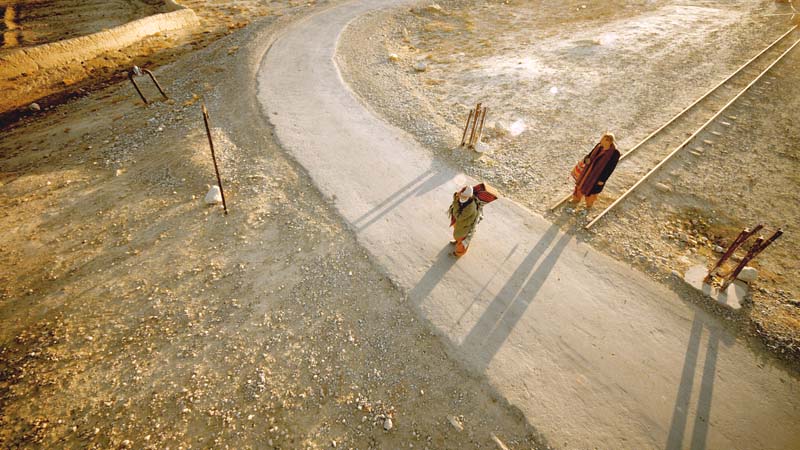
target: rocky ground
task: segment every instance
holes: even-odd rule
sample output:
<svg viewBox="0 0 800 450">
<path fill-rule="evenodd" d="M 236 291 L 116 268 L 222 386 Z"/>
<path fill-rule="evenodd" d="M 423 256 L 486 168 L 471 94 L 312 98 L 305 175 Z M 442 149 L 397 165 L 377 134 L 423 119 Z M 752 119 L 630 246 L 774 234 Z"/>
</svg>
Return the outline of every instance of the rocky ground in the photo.
<svg viewBox="0 0 800 450">
<path fill-rule="evenodd" d="M 195 52 L 186 51 L 156 71 L 171 100 L 142 106 L 129 84 L 112 84 L 69 102 L 34 113 L 5 128 L 0 143 L 0 312 L 0 448 L 496 448 L 500 439 L 510 448 L 546 448 L 546 443 L 516 410 L 509 407 L 483 383 L 449 359 L 440 340 L 415 317 L 405 298 L 369 260 L 328 204 L 313 187 L 305 173 L 280 150 L 255 101 L 255 71 L 276 30 L 313 8 L 287 4 L 283 17 L 271 14 Z M 208 107 L 230 215 L 202 200 L 215 179 L 199 107 L 204 100 Z M 213 3 L 220 8 L 239 8 L 243 2 Z"/>
<path fill-rule="evenodd" d="M 577 214 L 579 219 L 571 229 L 600 249 L 625 260 L 676 289 L 683 290 L 680 274 L 693 264 L 710 264 L 718 256 L 713 249 L 727 245 L 743 227 L 764 223 L 768 234 L 782 226 L 787 233 L 756 260 L 762 276 L 753 284 L 752 300 L 738 313 L 706 304 L 759 336 L 773 349 L 792 360 L 800 357 L 800 283 L 796 275 L 800 239 L 796 232 L 800 203 L 797 193 L 787 187 L 800 184 L 791 111 L 798 106 L 797 54 L 791 54 L 698 141 L 714 138 L 710 145 L 692 145 L 619 210 L 588 232 L 581 228 L 594 214 L 568 207 L 551 214 L 548 207 L 570 190 L 569 169 L 607 129 L 615 132 L 622 150 L 630 148 L 787 30 L 791 26 L 787 16 L 769 16 L 790 11 L 789 6 L 770 1 L 750 2 L 621 1 L 605 2 L 479 2 L 451 0 L 401 10 L 377 12 L 353 22 L 340 43 L 338 59 L 344 77 L 364 102 L 392 123 L 408 131 L 433 151 L 473 176 L 497 185 L 507 196 L 554 219 L 561 214 Z M 603 208 L 655 164 L 645 155 L 623 161 L 596 209 Z M 482 154 L 458 147 L 469 109 L 478 101 L 489 107 Z M 657 142 L 667 152 L 687 136 L 682 134 Z"/>
</svg>

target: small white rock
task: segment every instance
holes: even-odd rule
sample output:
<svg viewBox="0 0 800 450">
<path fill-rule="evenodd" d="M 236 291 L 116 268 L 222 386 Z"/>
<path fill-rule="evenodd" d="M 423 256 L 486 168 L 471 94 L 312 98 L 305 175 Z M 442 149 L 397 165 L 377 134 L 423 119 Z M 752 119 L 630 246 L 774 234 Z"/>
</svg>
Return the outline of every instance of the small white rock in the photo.
<svg viewBox="0 0 800 450">
<path fill-rule="evenodd" d="M 737 279 L 748 283 L 752 282 L 756 280 L 758 276 L 758 271 L 754 268 L 749 266 L 745 266 L 742 270 L 737 277 Z"/>
<path fill-rule="evenodd" d="M 218 204 L 222 202 L 222 197 L 221 192 L 218 186 L 216 184 L 210 188 L 204 199 L 206 204 L 211 205 Z"/>
<path fill-rule="evenodd" d="M 435 3 L 431 4 L 424 8 L 429 12 L 441 12 L 442 10 L 441 6 Z"/>
<path fill-rule="evenodd" d="M 388 56 L 388 60 L 392 62 L 396 62 L 400 60 L 400 56 L 395 53 L 390 53 Z"/>
<path fill-rule="evenodd" d="M 424 62 L 424 61 L 420 61 L 415 64 L 414 69 L 418 72 L 423 72 L 427 70 L 427 63 Z"/>
<path fill-rule="evenodd" d="M 458 421 L 458 419 L 453 416 L 450 415 L 446 417 L 450 423 L 456 430 L 460 432 L 464 429 L 462 424 Z"/>
<path fill-rule="evenodd" d="M 31 111 L 40 111 L 41 109 L 40 105 L 39 104 L 34 102 L 29 105 L 28 108 Z"/>
<path fill-rule="evenodd" d="M 717 253 L 724 253 L 725 251 L 726 250 L 722 247 L 718 245 L 715 245 L 713 249 L 714 252 Z"/>
<path fill-rule="evenodd" d="M 669 186 L 663 183 L 656 183 L 656 185 L 655 185 L 658 190 L 662 192 L 667 193 L 672 191 L 672 188 Z"/>
<path fill-rule="evenodd" d="M 387 417 L 384 421 L 383 426 L 384 430 L 388 431 L 392 429 L 393 428 L 393 424 L 392 419 Z"/>
</svg>

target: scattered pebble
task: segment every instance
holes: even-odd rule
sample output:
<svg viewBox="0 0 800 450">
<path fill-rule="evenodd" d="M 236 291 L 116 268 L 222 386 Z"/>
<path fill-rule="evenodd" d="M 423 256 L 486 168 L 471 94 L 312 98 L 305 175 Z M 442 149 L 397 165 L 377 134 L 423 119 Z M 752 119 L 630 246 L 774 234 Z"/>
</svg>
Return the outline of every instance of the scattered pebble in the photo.
<svg viewBox="0 0 800 450">
<path fill-rule="evenodd" d="M 204 202 L 209 205 L 218 204 L 222 202 L 222 197 L 221 192 L 218 186 L 214 184 L 209 190 L 204 198 Z"/>
<path fill-rule="evenodd" d="M 740 280 L 748 283 L 753 282 L 757 279 L 758 275 L 758 271 L 754 268 L 749 266 L 745 266 L 736 278 Z"/>
</svg>

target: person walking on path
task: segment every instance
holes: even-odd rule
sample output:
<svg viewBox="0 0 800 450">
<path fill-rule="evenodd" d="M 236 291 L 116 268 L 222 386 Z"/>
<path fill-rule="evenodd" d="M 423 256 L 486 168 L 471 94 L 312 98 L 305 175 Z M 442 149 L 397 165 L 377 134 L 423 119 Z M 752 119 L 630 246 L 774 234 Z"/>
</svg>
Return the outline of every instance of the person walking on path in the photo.
<svg viewBox="0 0 800 450">
<path fill-rule="evenodd" d="M 454 228 L 453 233 L 454 240 L 450 243 L 456 246 L 452 255 L 458 257 L 463 256 L 467 252 L 470 241 L 474 233 L 477 224 L 480 220 L 482 215 L 481 206 L 479 200 L 474 197 L 473 187 L 468 185 L 453 194 L 453 201 L 448 210 L 451 221 L 450 226 Z"/>
<path fill-rule="evenodd" d="M 618 161 L 620 157 L 620 153 L 616 147 L 614 135 L 610 133 L 604 133 L 599 142 L 593 149 L 582 161 L 583 167 L 582 171 L 577 170 L 581 163 L 573 172 L 573 176 L 577 182 L 570 202 L 578 204 L 582 198 L 585 198 L 586 207 L 590 209 L 599 195 L 603 190 L 606 182 L 615 169 Z"/>
</svg>

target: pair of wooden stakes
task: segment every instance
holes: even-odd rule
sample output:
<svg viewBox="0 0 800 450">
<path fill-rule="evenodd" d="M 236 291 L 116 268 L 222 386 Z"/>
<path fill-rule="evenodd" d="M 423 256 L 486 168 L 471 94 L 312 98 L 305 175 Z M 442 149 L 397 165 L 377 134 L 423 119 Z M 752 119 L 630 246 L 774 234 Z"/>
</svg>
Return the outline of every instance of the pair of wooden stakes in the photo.
<svg viewBox="0 0 800 450">
<path fill-rule="evenodd" d="M 720 279 L 720 290 L 723 291 L 733 282 L 748 263 L 770 245 L 783 234 L 783 230 L 779 229 L 769 238 L 758 237 L 752 246 L 734 269 L 722 274 L 721 267 L 745 241 L 763 229 L 763 225 L 759 224 L 751 230 L 747 228 L 744 229 L 720 258 L 713 268 L 709 272 L 703 282 L 710 284 L 715 281 L 715 277 Z"/>
<path fill-rule="evenodd" d="M 475 146 L 480 141 L 485 120 L 488 109 L 488 107 L 482 107 L 482 103 L 477 103 L 475 109 L 471 109 L 468 116 L 462 136 L 462 140 L 460 144 L 462 147 L 466 145 L 473 150 Z M 471 131 L 469 134 L 469 140 L 467 140 L 467 134 L 471 127 Z"/>
<path fill-rule="evenodd" d="M 169 98 L 168 97 L 157 80 L 154 74 L 150 70 L 146 69 L 141 69 L 137 66 L 134 65 L 132 69 L 128 74 L 128 77 L 131 82 L 145 105 L 150 103 L 141 90 L 134 77 L 143 77 L 145 72 L 150 78 L 158 90 L 165 100 Z"/>
</svg>

